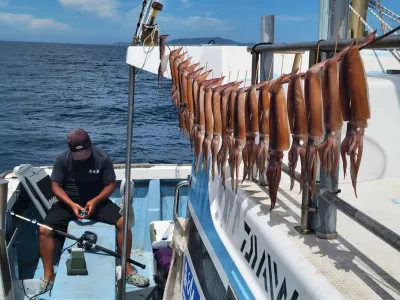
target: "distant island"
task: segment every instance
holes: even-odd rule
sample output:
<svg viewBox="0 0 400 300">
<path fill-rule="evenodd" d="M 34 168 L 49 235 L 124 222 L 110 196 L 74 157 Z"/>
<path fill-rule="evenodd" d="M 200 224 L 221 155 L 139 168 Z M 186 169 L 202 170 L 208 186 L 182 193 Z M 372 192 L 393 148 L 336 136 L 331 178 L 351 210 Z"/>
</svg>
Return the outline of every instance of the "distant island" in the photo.
<svg viewBox="0 0 400 300">
<path fill-rule="evenodd" d="M 213 40 L 216 45 L 227 45 L 246 46 L 251 46 L 255 44 L 255 43 L 248 42 L 250 43 L 243 43 L 237 42 L 232 40 L 219 37 L 202 37 L 198 38 L 187 38 L 173 39 L 166 42 L 170 45 L 190 45 L 213 44 Z M 123 42 L 119 42 L 114 44 L 114 45 L 127 46 L 128 43 Z"/>
</svg>

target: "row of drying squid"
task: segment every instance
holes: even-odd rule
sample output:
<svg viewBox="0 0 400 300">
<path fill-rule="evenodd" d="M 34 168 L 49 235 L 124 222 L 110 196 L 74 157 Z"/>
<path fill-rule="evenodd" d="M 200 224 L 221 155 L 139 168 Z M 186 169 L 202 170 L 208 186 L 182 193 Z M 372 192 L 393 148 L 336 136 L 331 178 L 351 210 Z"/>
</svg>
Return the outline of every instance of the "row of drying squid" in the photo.
<svg viewBox="0 0 400 300">
<path fill-rule="evenodd" d="M 237 192 L 239 181 L 239 167 L 243 161 L 243 180 L 250 175 L 250 170 L 256 165 L 260 177 L 266 171 L 269 192 L 272 210 L 275 205 L 281 176 L 281 165 L 284 152 L 289 150 L 289 166 L 292 190 L 294 185 L 295 170 L 300 156 L 301 169 L 300 190 L 303 188 L 306 169 L 311 194 L 314 195 L 319 162 L 325 172 L 334 175 L 338 168 L 339 158 L 338 146 L 343 121 L 347 122 L 347 133 L 340 146 L 344 173 L 346 177 L 347 161 L 346 155 L 350 157 L 350 171 L 353 187 L 357 197 L 356 186 L 357 178 L 363 151 L 363 137 L 370 111 L 366 78 L 362 60 L 359 51 L 361 47 L 374 39 L 374 32 L 361 44 L 351 44 L 331 58 L 316 64 L 304 73 L 283 74 L 278 78 L 246 87 L 240 87 L 243 82 L 230 82 L 222 85 L 224 77 L 208 79 L 212 70 L 207 71 L 197 63 L 192 64 L 192 58 L 180 48 L 171 51 L 169 57 L 172 80 L 171 96 L 174 104 L 179 110 L 179 125 L 183 134 L 188 135 L 195 155 L 195 174 L 200 167 L 200 158 L 203 153 L 203 166 L 208 170 L 209 159 L 211 154 L 211 175 L 213 180 L 217 171 L 225 187 L 225 167 L 227 160 L 230 168 L 232 189 Z M 288 83 L 287 95 L 282 87 L 283 83 Z M 258 132 L 259 143 L 254 142 Z M 290 145 L 290 133 L 293 137 Z"/>
</svg>

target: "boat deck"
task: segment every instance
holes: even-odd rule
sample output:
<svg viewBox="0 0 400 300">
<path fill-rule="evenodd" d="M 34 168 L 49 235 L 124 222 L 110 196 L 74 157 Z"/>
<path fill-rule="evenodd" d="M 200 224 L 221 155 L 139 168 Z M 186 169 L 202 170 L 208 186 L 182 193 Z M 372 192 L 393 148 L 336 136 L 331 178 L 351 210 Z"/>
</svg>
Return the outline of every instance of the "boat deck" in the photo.
<svg viewBox="0 0 400 300">
<path fill-rule="evenodd" d="M 294 227 L 300 224 L 301 200 L 301 193 L 299 196 L 299 184 L 295 185 L 293 191 L 289 191 L 290 177 L 283 172 L 276 207 L 270 214 L 269 209 L 270 205 L 267 188 L 262 187 L 255 183 L 244 182 L 241 187 L 242 192 L 247 196 L 249 200 L 247 213 L 263 218 L 267 224 L 280 234 L 285 236 L 302 256 L 307 260 L 341 293 L 348 299 L 400 299 L 400 270 L 398 262 L 400 261 L 400 253 L 339 211 L 337 215 L 337 227 L 338 237 L 334 240 L 321 239 L 313 235 L 300 235 Z M 340 197 L 397 233 L 400 233 L 400 179 L 386 179 L 382 180 L 358 182 L 358 200 L 354 195 L 353 187 L 349 181 L 341 182 L 340 186 L 341 190 Z"/>
<path fill-rule="evenodd" d="M 133 228 L 133 242 L 131 252 L 131 258 L 141 263 L 146 265 L 146 269 L 137 268 L 139 273 L 150 279 L 150 285 L 146 288 L 140 288 L 127 284 L 126 287 L 126 295 L 127 299 L 132 299 L 141 298 L 146 299 L 155 297 L 158 292 L 154 289 L 157 285 L 154 279 L 153 268 L 153 255 L 150 238 L 150 222 L 161 220 L 172 220 L 175 187 L 178 182 L 186 178 L 190 174 L 191 168 L 189 165 L 152 165 L 144 164 L 142 165 L 135 165 L 132 170 L 132 178 L 135 182 L 134 198 L 135 224 Z M 24 298 L 24 289 L 30 296 L 37 293 L 38 280 L 43 274 L 43 266 L 39 259 L 29 270 L 28 274 L 20 274 L 20 279 L 25 278 L 23 288 L 21 280 L 15 281 L 14 284 L 19 300 Z M 16 190 L 21 188 L 18 180 L 14 173 L 10 173 L 4 177 L 8 182 L 8 209 L 11 210 L 16 199 Z M 69 297 L 68 287 L 53 290 L 50 298 L 47 293 L 39 298 L 41 299 L 58 298 Z M 179 213 L 185 215 L 187 202 L 187 191 L 182 191 L 180 200 Z M 114 165 L 118 182 L 124 178 L 124 166 L 120 165 Z M 119 186 L 110 198 L 118 206 L 121 200 Z M 119 266 L 107 275 L 120 278 L 120 266 Z M 65 286 L 62 282 L 57 283 L 57 280 L 61 281 L 58 275 L 54 288 Z M 110 249 L 114 249 L 115 245 L 109 245 L 105 243 L 102 245 Z M 72 233 L 79 236 L 84 227 L 76 229 L 80 232 Z M 45 167 L 45 171 L 49 174 L 51 173 L 51 167 Z M 65 259 L 70 256 L 66 252 L 61 259 Z M 111 261 L 115 261 L 113 257 L 103 256 Z M 111 285 L 109 291 L 115 291 L 115 286 Z M 72 242 L 67 239 L 64 248 Z M 100 263 L 100 268 L 104 271 L 105 266 Z M 116 264 L 120 265 L 120 260 L 117 258 Z M 114 238 L 115 234 L 113 231 L 112 235 Z"/>
</svg>

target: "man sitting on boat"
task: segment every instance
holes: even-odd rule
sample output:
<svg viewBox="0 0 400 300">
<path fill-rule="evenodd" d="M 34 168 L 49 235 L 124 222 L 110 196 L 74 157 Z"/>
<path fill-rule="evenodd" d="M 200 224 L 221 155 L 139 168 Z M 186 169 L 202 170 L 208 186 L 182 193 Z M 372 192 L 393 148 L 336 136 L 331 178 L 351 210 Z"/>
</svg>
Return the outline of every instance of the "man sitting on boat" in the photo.
<svg viewBox="0 0 400 300">
<path fill-rule="evenodd" d="M 59 201 L 52 206 L 44 220 L 44 224 L 66 231 L 69 221 L 80 219 L 88 219 L 114 225 L 117 229 L 117 241 L 118 249 L 122 249 L 123 237 L 123 218 L 120 213 L 120 208 L 109 199 L 116 186 L 115 178 L 116 178 L 112 162 L 109 156 L 98 148 L 92 145 L 91 140 L 87 132 L 82 129 L 70 131 L 67 138 L 68 150 L 56 157 L 51 176 L 53 193 L 58 197 Z M 51 232 L 47 229 L 40 226 L 40 252 L 44 267 L 44 276 L 41 280 L 40 293 L 51 289 L 54 281 L 53 258 L 55 247 L 55 242 Z M 138 274 L 127 261 L 126 268 L 126 281 L 138 287 L 146 287 L 149 283 L 149 279 Z M 132 233 L 130 228 L 127 235 L 127 255 L 129 258 L 132 242 Z"/>
</svg>

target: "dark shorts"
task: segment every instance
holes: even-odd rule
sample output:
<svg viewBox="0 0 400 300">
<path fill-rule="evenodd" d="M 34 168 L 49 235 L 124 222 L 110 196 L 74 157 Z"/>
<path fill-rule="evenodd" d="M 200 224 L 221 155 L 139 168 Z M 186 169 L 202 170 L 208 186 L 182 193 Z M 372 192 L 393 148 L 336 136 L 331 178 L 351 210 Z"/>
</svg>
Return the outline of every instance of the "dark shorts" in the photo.
<svg viewBox="0 0 400 300">
<path fill-rule="evenodd" d="M 77 220 L 77 219 L 71 208 L 67 205 L 61 202 L 57 202 L 52 206 L 47 215 L 44 221 L 44 224 L 67 232 L 68 223 L 73 220 Z M 107 199 L 99 204 L 96 208 L 92 215 L 90 216 L 90 220 L 101 222 L 113 225 L 115 225 L 121 216 L 119 212 L 120 207 L 118 206 L 109 199 Z"/>
</svg>

